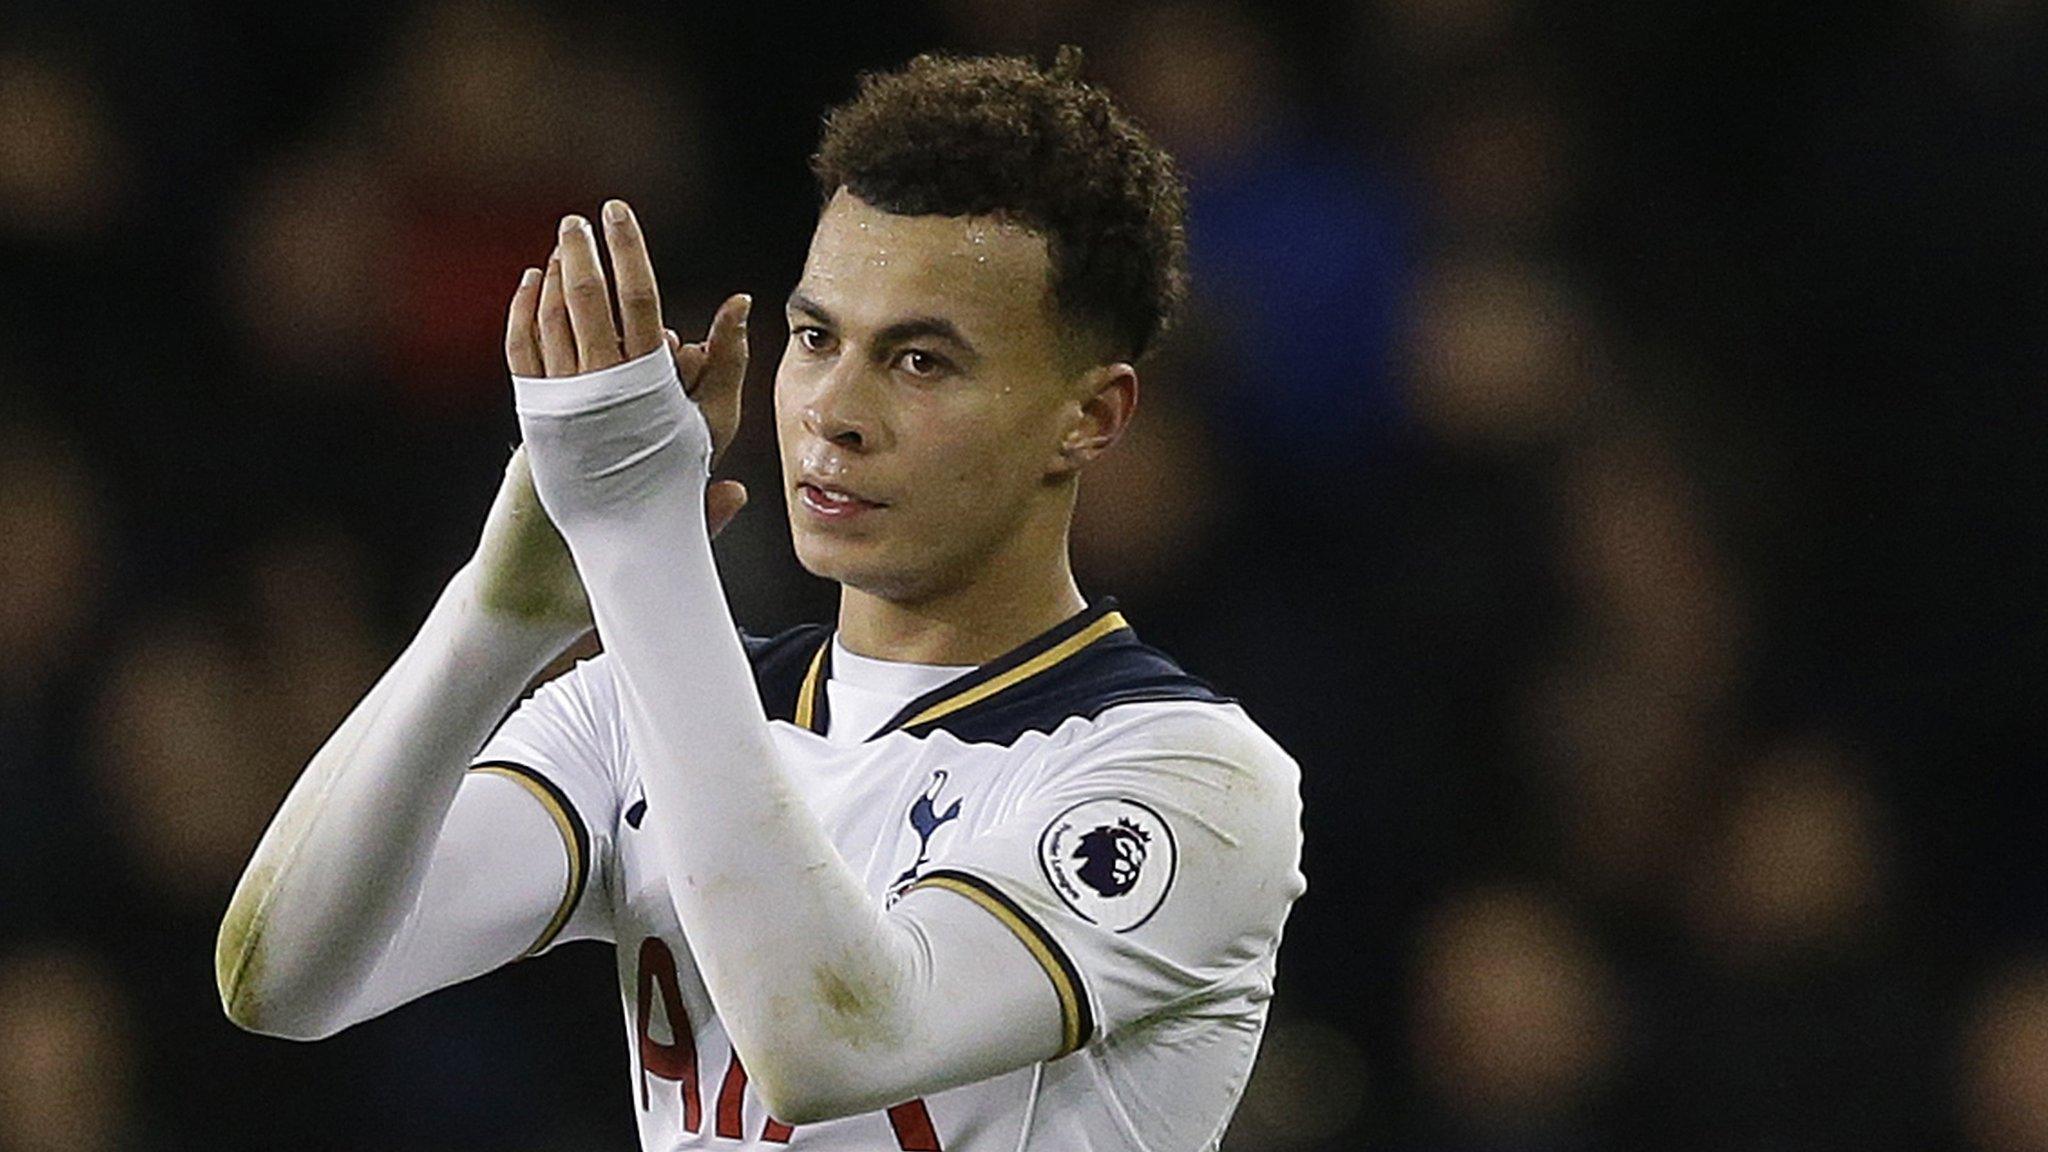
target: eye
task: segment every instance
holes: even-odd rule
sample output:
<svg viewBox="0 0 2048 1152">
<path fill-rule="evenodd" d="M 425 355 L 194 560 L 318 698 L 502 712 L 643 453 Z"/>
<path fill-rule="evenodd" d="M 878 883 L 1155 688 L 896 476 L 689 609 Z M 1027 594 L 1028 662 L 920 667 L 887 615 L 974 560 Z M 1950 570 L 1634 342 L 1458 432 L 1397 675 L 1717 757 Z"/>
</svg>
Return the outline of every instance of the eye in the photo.
<svg viewBox="0 0 2048 1152">
<path fill-rule="evenodd" d="M 792 329 L 792 337 L 807 352 L 817 353 L 829 350 L 832 342 L 830 334 L 823 329 L 813 325 L 805 325 Z"/>
<path fill-rule="evenodd" d="M 911 376 L 921 378 L 931 378 L 941 375 L 950 370 L 950 363 L 933 353 L 920 349 L 908 349 L 898 354 L 895 365 Z"/>
</svg>

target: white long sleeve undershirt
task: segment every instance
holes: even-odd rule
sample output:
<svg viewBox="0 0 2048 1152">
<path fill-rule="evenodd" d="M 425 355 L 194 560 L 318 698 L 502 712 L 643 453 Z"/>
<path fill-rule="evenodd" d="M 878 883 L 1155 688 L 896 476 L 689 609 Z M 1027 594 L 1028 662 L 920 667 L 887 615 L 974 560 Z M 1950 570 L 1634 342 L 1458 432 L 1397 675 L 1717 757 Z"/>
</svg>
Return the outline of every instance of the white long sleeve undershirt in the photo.
<svg viewBox="0 0 2048 1152">
<path fill-rule="evenodd" d="M 535 936 L 531 911 L 560 898 L 562 871 L 555 835 L 538 807 L 503 792 L 504 783 L 465 778 L 465 767 L 532 678 L 574 637 L 562 628 L 508 620 L 479 608 L 471 569 L 450 582 L 414 640 L 309 762 L 253 853 L 222 924 L 216 960 L 221 995 L 230 1018 L 248 1029 L 299 1040 L 323 1037 L 437 987 L 485 972 L 521 954 Z M 481 818 L 499 820 L 497 836 L 474 835 Z M 475 884 L 478 876 L 506 876 L 503 883 Z"/>
<path fill-rule="evenodd" d="M 514 378 L 517 407 L 540 501 L 570 546 L 618 682 L 621 705 L 649 801 L 644 831 L 653 837 L 679 919 L 717 1009 L 769 1110 L 793 1124 L 863 1111 L 1049 1058 L 1061 1050 L 1061 1015 L 1055 995 L 1021 944 L 999 923 L 963 899 L 938 892 L 916 892 L 887 912 L 865 892 L 784 770 L 717 577 L 703 511 L 711 444 L 705 421 L 683 393 L 665 349 L 608 370 L 565 378 Z"/>
<path fill-rule="evenodd" d="M 937 889 L 911 893 L 886 913 L 863 890 L 781 768 L 713 567 L 702 511 L 708 453 L 704 424 L 665 360 L 646 359 L 576 378 L 516 381 L 537 491 L 574 553 L 608 651 L 650 802 L 645 832 L 655 837 L 679 917 L 718 1009 L 769 1109 L 791 1123 L 852 1114 L 1000 1073 L 1056 1054 L 1063 1038 L 1058 1001 L 1036 962 L 1003 925 L 969 902 Z M 454 578 L 412 643 L 313 758 L 258 846 L 223 924 L 218 960 L 228 1014 L 248 1029 L 303 1040 L 329 1035 L 437 988 L 484 973 L 525 954 L 560 901 L 568 866 L 553 822 L 515 783 L 464 770 L 535 673 L 573 637 L 561 630 L 508 620 L 479 607 L 469 569 Z M 602 909 L 585 907 L 568 937 L 602 935 Z"/>
</svg>

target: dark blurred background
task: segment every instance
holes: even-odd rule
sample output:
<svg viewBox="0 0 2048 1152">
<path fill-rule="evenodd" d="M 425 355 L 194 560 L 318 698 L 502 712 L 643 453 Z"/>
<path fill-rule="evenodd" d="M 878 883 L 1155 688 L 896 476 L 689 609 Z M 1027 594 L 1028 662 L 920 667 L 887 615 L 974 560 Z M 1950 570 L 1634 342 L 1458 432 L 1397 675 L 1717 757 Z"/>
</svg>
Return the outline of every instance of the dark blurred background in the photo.
<svg viewBox="0 0 2048 1152">
<path fill-rule="evenodd" d="M 1267 1045 L 1227 1149 L 2048 1149 L 2048 807 L 2042 443 L 2048 405 L 2048 3 L 2028 0 L 1810 5 L 1418 0 L 1258 6 L 956 0 L 918 4 L 426 2 L 166 5 L 80 0 L 0 7 L 0 905 L 0 1149 L 632 1149 L 618 994 L 605 948 L 577 945 L 311 1047 L 239 1035 L 212 990 L 211 937 L 241 863 L 296 770 L 395 653 L 470 547 L 515 435 L 499 351 L 503 302 L 561 213 L 628 196 L 651 228 L 673 323 L 692 339 L 726 292 L 759 293 L 749 425 L 731 465 L 760 498 L 720 543 L 737 615 L 757 631 L 830 615 L 834 596 L 792 562 L 762 414 L 817 199 L 805 166 L 821 115 L 858 73 L 928 49 L 1049 51 L 1066 40 L 1183 161 L 1193 188 L 1197 308 L 1147 377 L 1136 431 L 1088 482 L 1075 548 L 1088 592 L 1119 594 L 1141 633 L 1244 702 L 1302 763 L 1310 892 L 1292 917 Z"/>
</svg>

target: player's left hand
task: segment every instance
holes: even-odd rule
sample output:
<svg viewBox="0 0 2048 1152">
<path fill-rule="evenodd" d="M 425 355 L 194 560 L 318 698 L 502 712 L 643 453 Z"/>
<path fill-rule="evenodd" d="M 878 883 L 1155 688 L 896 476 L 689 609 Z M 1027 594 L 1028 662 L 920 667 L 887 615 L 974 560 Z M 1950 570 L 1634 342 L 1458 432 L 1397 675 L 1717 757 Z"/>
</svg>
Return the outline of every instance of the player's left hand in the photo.
<svg viewBox="0 0 2048 1152">
<path fill-rule="evenodd" d="M 728 298 L 715 313 L 706 339 L 688 344 L 662 325 L 659 289 L 642 231 L 629 205 L 615 198 L 603 206 L 604 231 L 616 284 L 617 322 L 614 318 L 614 294 L 599 257 L 595 234 L 586 218 L 572 214 L 561 221 L 557 245 L 535 292 L 525 287 L 515 296 L 507 337 L 507 360 L 518 375 L 559 377 L 600 370 L 668 346 L 687 394 L 696 401 L 710 428 L 715 461 L 737 433 L 748 354 L 746 328 L 752 298 L 741 293 Z"/>
</svg>

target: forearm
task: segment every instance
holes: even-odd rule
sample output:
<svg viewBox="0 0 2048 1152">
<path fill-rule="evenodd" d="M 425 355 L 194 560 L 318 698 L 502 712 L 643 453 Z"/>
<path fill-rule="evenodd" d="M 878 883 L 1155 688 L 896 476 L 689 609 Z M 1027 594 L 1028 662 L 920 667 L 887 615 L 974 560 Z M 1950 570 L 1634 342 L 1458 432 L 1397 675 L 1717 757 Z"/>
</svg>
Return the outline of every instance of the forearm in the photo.
<svg viewBox="0 0 2048 1152">
<path fill-rule="evenodd" d="M 602 375 L 519 381 L 521 420 L 541 500 L 569 543 L 614 667 L 649 806 L 642 831 L 653 837 L 670 880 L 677 913 L 712 997 L 766 1104 L 791 1122 L 896 1101 L 863 1094 L 891 1091 L 878 1069 L 907 1068 L 927 1037 L 934 953 L 909 920 L 884 915 L 839 855 L 782 767 L 719 584 L 701 510 L 708 455 L 701 420 L 673 382 L 655 387 L 654 362 L 646 358 Z"/>
<path fill-rule="evenodd" d="M 473 570 L 465 569 L 448 586 L 411 644 L 312 758 L 259 843 L 225 915 L 217 945 L 215 972 L 225 1009 L 244 1028 L 302 1038 L 324 1035 L 346 1024 L 373 971 L 418 899 L 430 856 L 467 765 L 531 679 L 567 641 L 561 626 L 519 622 L 483 612 L 475 604 Z"/>
</svg>

